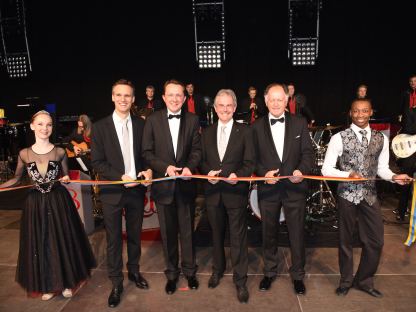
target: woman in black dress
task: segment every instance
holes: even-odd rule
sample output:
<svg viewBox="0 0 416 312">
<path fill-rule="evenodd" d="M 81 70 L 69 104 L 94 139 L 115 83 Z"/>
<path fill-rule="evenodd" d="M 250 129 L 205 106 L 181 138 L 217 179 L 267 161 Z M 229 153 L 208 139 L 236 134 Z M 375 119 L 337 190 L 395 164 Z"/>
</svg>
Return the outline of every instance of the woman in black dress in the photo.
<svg viewBox="0 0 416 312">
<path fill-rule="evenodd" d="M 52 130 L 52 119 L 48 112 L 40 111 L 32 117 L 30 126 L 35 135 L 36 141 L 31 147 L 25 148 L 20 151 L 16 170 L 14 178 L 0 185 L 1 188 L 15 186 L 21 179 L 25 168 L 34 185 L 28 195 L 22 211 L 19 254 L 16 272 L 16 281 L 29 293 L 42 293 L 42 300 L 48 300 L 58 293 L 62 293 L 64 297 L 71 297 L 73 289 L 90 276 L 90 271 L 96 264 L 89 242 L 82 223 L 68 190 L 60 184 L 69 180 L 67 165 L 67 157 L 64 149 L 54 146 L 49 140 Z"/>
</svg>

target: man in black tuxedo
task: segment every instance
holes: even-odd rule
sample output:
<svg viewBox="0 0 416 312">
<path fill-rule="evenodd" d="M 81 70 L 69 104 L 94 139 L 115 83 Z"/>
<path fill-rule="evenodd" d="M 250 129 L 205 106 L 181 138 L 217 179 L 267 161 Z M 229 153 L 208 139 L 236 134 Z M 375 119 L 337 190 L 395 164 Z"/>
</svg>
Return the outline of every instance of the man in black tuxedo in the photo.
<svg viewBox="0 0 416 312">
<path fill-rule="evenodd" d="M 278 260 L 278 232 L 280 211 L 283 205 L 289 235 L 292 264 L 290 268 L 290 274 L 294 285 L 294 289 L 297 294 L 304 294 L 306 290 L 303 281 L 305 273 L 304 267 L 305 263 L 304 227 L 306 199 L 308 188 L 306 181 L 303 181 L 302 174 L 309 174 L 314 163 L 314 152 L 305 119 L 285 112 L 288 101 L 288 94 L 286 86 L 274 83 L 268 86 L 265 91 L 265 101 L 270 113 L 259 120 L 253 125 L 253 131 L 256 153 L 256 176 L 272 177 L 280 175 L 287 176 L 293 176 L 288 179 L 267 181 L 258 185 L 258 194 L 260 211 L 262 216 L 263 242 L 264 276 L 259 286 L 260 290 L 265 291 L 269 289 L 277 274 Z"/>
<path fill-rule="evenodd" d="M 153 113 L 147 118 L 144 130 L 143 141 L 143 155 L 152 170 L 155 178 L 159 178 L 167 176 L 173 177 L 177 175 L 191 175 L 200 163 L 201 155 L 199 128 L 199 121 L 197 116 L 183 110 L 182 106 L 185 100 L 184 86 L 180 81 L 170 80 L 165 83 L 163 98 L 166 104 L 167 108 Z M 196 186 L 194 181 L 178 179 L 154 183 L 152 187 L 152 195 L 157 205 L 160 228 L 163 243 L 163 247 L 167 269 L 165 271 L 168 281 L 165 288 L 167 294 L 173 294 L 176 290 L 180 270 L 178 266 L 179 257 L 178 246 L 178 233 L 180 238 L 181 250 L 181 269 L 188 281 L 189 289 L 197 289 L 199 285 L 196 275 L 197 268 L 193 241 L 194 219 L 194 208 L 196 193 Z"/>
<path fill-rule="evenodd" d="M 205 199 L 207 215 L 212 229 L 213 249 L 213 272 L 208 284 L 208 288 L 214 288 L 218 286 L 226 267 L 224 248 L 224 239 L 226 219 L 228 214 L 230 238 L 231 260 L 234 271 L 233 279 L 237 289 L 237 297 L 240 302 L 246 303 L 250 297 L 246 286 L 248 266 L 247 225 L 247 209 L 249 186 L 247 182 L 225 181 L 212 180 L 205 181 Z M 255 156 L 251 129 L 246 125 L 235 122 L 232 118 L 238 104 L 234 91 L 227 89 L 222 89 L 217 93 L 214 103 L 214 107 L 218 117 L 219 121 L 202 132 L 202 154 L 201 173 L 210 176 L 218 176 L 231 178 L 251 176 L 254 170 L 254 162 Z"/>
<path fill-rule="evenodd" d="M 243 99 L 239 105 L 238 104 L 237 112 L 240 117 L 237 119 L 241 119 L 248 124 L 253 124 L 255 120 L 267 114 L 267 110 L 264 102 L 261 96 L 257 96 L 257 89 L 253 86 L 248 87 L 248 93 L 249 97 Z"/>
<path fill-rule="evenodd" d="M 207 125 L 207 108 L 202 96 L 194 92 L 194 85 L 193 83 L 190 83 L 186 84 L 186 98 L 183 107 L 184 110 L 191 113 L 196 114 L 199 118 L 200 125 L 204 127 Z"/>
<path fill-rule="evenodd" d="M 93 125 L 91 140 L 91 164 L 102 180 L 125 181 L 132 181 L 140 177 L 147 179 L 152 179 L 152 172 L 146 166 L 142 158 L 141 147 L 144 121 L 130 114 L 130 108 L 134 101 L 134 87 L 130 81 L 122 79 L 116 82 L 112 88 L 112 100 L 115 106 L 113 114 L 99 121 Z M 143 219 L 145 187 L 136 183 L 122 185 L 100 186 L 100 196 L 103 206 L 104 221 L 107 237 L 107 260 L 108 274 L 113 286 L 108 301 L 109 307 L 115 307 L 119 304 L 121 295 L 123 291 L 122 228 L 122 213 L 124 207 L 126 224 L 128 263 L 127 261 L 128 278 L 135 283 L 138 288 L 147 289 L 149 285 L 139 272 L 139 261 L 141 253 L 141 241 L 140 237 Z"/>
</svg>

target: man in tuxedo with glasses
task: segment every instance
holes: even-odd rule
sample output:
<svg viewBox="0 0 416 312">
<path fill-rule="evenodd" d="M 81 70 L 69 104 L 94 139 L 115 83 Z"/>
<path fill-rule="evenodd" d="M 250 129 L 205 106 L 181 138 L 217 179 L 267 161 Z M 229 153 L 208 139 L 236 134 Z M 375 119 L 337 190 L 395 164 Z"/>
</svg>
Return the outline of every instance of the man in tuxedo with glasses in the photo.
<svg viewBox="0 0 416 312">
<path fill-rule="evenodd" d="M 143 156 L 153 172 L 154 178 L 159 178 L 167 176 L 172 177 L 179 175 L 192 175 L 199 165 L 201 157 L 201 150 L 199 128 L 200 128 L 198 116 L 185 111 L 182 107 L 185 101 L 184 85 L 176 80 L 169 80 L 164 85 L 164 93 L 162 97 L 166 104 L 166 108 L 155 112 L 147 118 L 144 130 L 143 141 Z M 197 269 L 193 239 L 196 187 L 195 180 L 174 179 L 152 184 L 152 195 L 157 206 L 164 253 L 166 265 L 165 273 L 168 281 L 165 288 L 166 294 L 173 294 L 176 290 L 180 272 L 179 264 L 178 234 L 181 247 L 181 269 L 187 280 L 190 289 L 197 289 L 199 285 L 196 275 Z"/>
</svg>

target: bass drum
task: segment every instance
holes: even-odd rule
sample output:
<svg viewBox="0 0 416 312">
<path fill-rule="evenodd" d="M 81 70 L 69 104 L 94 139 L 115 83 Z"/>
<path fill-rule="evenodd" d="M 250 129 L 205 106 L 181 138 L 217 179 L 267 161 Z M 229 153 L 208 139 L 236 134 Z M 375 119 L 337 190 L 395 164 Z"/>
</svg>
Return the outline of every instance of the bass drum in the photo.
<svg viewBox="0 0 416 312">
<path fill-rule="evenodd" d="M 261 219 L 261 215 L 259 206 L 258 202 L 257 185 L 252 185 L 252 186 L 249 193 L 249 206 L 252 211 L 252 214 L 258 218 L 260 221 Z M 284 222 L 285 220 L 284 211 L 283 207 L 282 207 L 280 215 L 279 222 Z"/>
</svg>

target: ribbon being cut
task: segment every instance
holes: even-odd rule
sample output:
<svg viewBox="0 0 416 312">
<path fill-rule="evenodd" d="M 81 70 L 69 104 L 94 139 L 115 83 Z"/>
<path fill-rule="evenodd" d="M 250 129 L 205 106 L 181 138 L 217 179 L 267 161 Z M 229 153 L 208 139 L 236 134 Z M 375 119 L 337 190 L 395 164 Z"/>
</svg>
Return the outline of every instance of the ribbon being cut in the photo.
<svg viewBox="0 0 416 312">
<path fill-rule="evenodd" d="M 100 185 L 121 184 L 138 183 L 142 184 L 147 183 L 156 183 L 158 182 L 176 179 L 188 179 L 192 178 L 196 179 L 213 180 L 218 180 L 225 181 L 229 180 L 247 182 L 267 181 L 272 180 L 280 180 L 289 178 L 293 176 L 264 177 L 242 177 L 232 178 L 212 176 L 202 175 L 197 175 L 185 176 L 180 175 L 176 176 L 166 177 L 149 180 L 123 181 L 108 181 L 86 180 L 69 180 L 69 183 L 78 183 L 84 185 Z M 416 199 L 416 180 L 412 178 L 413 182 L 413 192 L 408 237 L 404 243 L 406 246 L 410 246 L 416 241 L 416 217 L 415 213 Z M 304 179 L 328 181 L 349 182 L 359 182 L 371 180 L 366 178 L 345 178 L 321 176 L 302 175 Z M 8 191 L 25 188 L 30 188 L 34 185 L 27 185 L 23 186 L 20 186 L 0 189 L 0 192 Z"/>
</svg>

